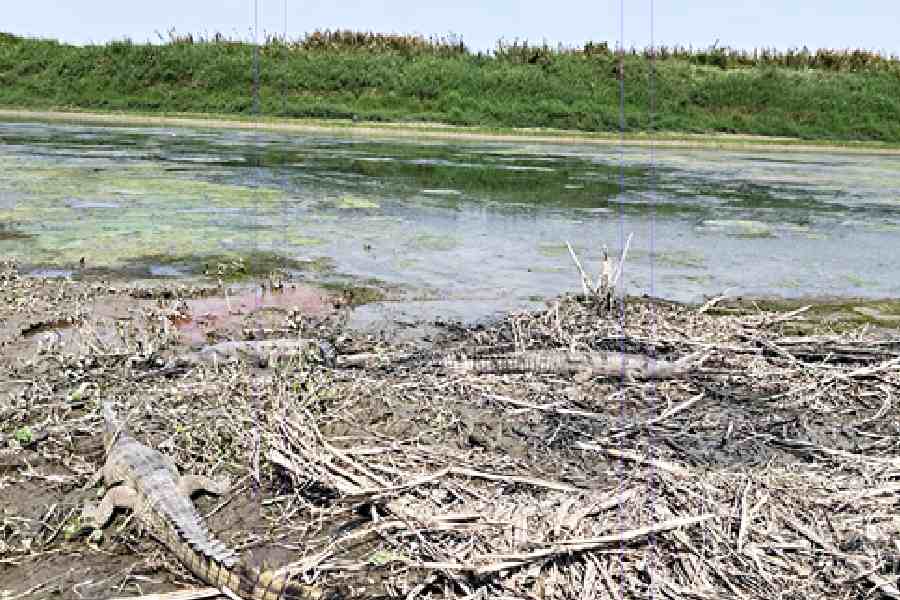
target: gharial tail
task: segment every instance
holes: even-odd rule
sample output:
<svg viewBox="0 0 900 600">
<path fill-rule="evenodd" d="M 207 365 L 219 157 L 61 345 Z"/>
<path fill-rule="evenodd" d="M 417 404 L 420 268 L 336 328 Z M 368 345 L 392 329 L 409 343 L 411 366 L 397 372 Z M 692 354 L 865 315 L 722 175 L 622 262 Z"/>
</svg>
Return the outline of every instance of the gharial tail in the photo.
<svg viewBox="0 0 900 600">
<path fill-rule="evenodd" d="M 299 574 L 257 569 L 238 559 L 237 555 L 223 543 L 210 537 L 202 531 L 184 531 L 180 534 L 173 528 L 163 540 L 165 544 L 193 574 L 206 583 L 224 591 L 225 588 L 234 595 L 244 600 L 329 600 L 343 597 L 340 593 L 325 593 L 321 586 L 305 584 L 301 580 Z"/>
<path fill-rule="evenodd" d="M 194 555 L 190 561 L 183 560 L 193 573 L 205 582 L 222 590 L 230 592 L 232 597 L 237 597 L 243 600 L 337 600 L 345 596 L 336 590 L 327 592 L 320 586 L 303 583 L 298 575 L 284 574 L 269 570 L 264 571 L 240 564 L 229 566 L 205 560 L 202 556 Z"/>
<path fill-rule="evenodd" d="M 326 591 L 320 586 L 307 584 L 302 582 L 299 575 L 286 574 L 271 570 L 262 570 L 244 565 L 236 565 L 227 578 L 232 585 L 236 584 L 238 588 L 230 590 L 239 597 L 246 600 L 337 600 L 345 596 L 336 590 Z"/>
</svg>

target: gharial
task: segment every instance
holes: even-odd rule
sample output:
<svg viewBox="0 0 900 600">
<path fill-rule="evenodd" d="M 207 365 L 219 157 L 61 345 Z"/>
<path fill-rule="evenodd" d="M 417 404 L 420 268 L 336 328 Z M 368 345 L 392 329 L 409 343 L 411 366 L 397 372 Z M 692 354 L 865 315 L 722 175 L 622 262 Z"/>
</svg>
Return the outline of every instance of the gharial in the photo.
<svg viewBox="0 0 900 600">
<path fill-rule="evenodd" d="M 249 600 L 314 600 L 342 597 L 337 590 L 327 593 L 320 587 L 297 582 L 295 575 L 264 571 L 242 564 L 235 552 L 210 534 L 190 497 L 200 491 L 222 495 L 228 486 L 198 475 L 180 475 L 172 459 L 137 441 L 117 418 L 111 402 L 105 402 L 102 410 L 105 421 L 104 442 L 107 457 L 101 473 L 109 490 L 97 506 L 87 505 L 82 514 L 87 528 L 101 528 L 110 521 L 115 507 L 132 509 L 136 517 L 198 578 L 231 596 Z"/>
</svg>

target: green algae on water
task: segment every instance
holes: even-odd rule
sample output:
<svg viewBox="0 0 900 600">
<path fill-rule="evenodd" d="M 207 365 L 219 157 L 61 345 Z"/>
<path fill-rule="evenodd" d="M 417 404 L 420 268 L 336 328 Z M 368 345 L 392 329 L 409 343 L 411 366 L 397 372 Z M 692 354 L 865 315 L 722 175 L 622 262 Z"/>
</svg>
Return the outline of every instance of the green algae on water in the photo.
<svg viewBox="0 0 900 600">
<path fill-rule="evenodd" d="M 381 208 L 379 204 L 373 200 L 350 194 L 339 197 L 335 203 L 338 208 L 347 209 L 374 209 Z"/>
<path fill-rule="evenodd" d="M 722 233 L 729 236 L 748 238 L 766 238 L 775 237 L 771 227 L 769 224 L 758 221 L 746 219 L 717 219 L 713 220 L 706 220 L 701 224 L 700 229 L 713 232 Z"/>
<path fill-rule="evenodd" d="M 449 251 L 459 247 L 459 242 L 454 237 L 447 235 L 428 234 L 423 233 L 414 236 L 408 243 L 411 247 L 419 250 L 436 251 Z"/>
</svg>

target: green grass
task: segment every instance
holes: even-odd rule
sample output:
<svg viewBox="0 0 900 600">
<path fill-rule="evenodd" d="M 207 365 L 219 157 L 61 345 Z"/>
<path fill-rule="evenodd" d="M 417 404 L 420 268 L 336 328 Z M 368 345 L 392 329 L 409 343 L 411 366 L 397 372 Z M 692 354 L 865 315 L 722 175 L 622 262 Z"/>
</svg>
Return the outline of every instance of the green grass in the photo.
<svg viewBox="0 0 900 600">
<path fill-rule="evenodd" d="M 533 127 L 601 132 L 619 130 L 617 59 L 605 46 L 591 46 L 576 52 L 514 46 L 490 55 L 472 53 L 459 46 L 385 44 L 373 45 L 364 40 L 358 44 L 284 44 L 272 40 L 262 47 L 260 81 L 261 113 L 271 116 L 357 119 L 382 122 L 419 121 L 494 128 Z M 670 53 L 655 63 L 656 130 L 679 133 L 732 133 L 795 137 L 812 140 L 900 142 L 900 63 L 896 59 L 812 54 L 805 59 L 761 59 L 719 52 Z M 232 41 L 176 41 L 159 45 L 123 43 L 77 47 L 46 40 L 23 39 L 4 34 L 0 36 L 0 106 L 34 109 L 67 109 L 161 113 L 248 115 L 252 112 L 253 46 Z M 626 130 L 635 133 L 651 129 L 648 114 L 650 63 L 645 54 L 631 51 L 624 58 Z"/>
</svg>

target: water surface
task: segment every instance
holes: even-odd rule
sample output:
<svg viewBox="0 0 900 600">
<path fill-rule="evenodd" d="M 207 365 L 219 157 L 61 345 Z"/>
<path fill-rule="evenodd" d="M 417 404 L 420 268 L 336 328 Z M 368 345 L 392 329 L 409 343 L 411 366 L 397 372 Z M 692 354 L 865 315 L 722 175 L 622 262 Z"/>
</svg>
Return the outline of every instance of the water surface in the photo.
<svg viewBox="0 0 900 600">
<path fill-rule="evenodd" d="M 328 259 L 335 273 L 378 280 L 402 287 L 411 301 L 406 312 L 475 316 L 525 305 L 581 286 L 565 249 L 567 239 L 579 251 L 590 271 L 596 271 L 602 245 L 618 251 L 628 233 L 634 235 L 625 275 L 629 292 L 692 301 L 728 289 L 734 294 L 900 296 L 900 156 L 755 150 L 737 151 L 659 148 L 651 156 L 648 149 L 593 145 L 387 140 L 264 132 L 12 123 L 0 124 L 0 255 L 13 257 L 35 272 L 79 275 L 79 263 L 132 277 L 172 278 L 198 276 L 217 262 L 261 253 L 290 260 L 289 266 Z"/>
</svg>

